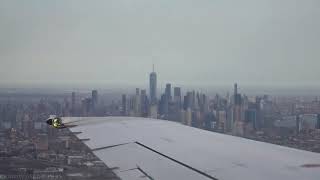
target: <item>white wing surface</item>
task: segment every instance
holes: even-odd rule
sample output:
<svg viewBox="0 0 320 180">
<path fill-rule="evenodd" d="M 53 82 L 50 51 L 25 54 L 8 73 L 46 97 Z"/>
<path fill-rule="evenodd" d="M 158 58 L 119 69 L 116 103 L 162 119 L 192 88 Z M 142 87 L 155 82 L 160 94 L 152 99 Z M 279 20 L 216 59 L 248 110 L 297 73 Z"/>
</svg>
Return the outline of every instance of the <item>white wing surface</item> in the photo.
<svg viewBox="0 0 320 180">
<path fill-rule="evenodd" d="M 173 122 L 168 121 L 143 118 L 123 117 L 62 117 L 62 122 L 72 125 L 69 129 L 90 148 L 97 157 L 98 157 L 122 179 L 143 179 L 184 180 L 207 179 L 230 180 L 319 180 L 320 176 L 320 154 L 246 139 L 207 131 L 190 127 Z"/>
</svg>

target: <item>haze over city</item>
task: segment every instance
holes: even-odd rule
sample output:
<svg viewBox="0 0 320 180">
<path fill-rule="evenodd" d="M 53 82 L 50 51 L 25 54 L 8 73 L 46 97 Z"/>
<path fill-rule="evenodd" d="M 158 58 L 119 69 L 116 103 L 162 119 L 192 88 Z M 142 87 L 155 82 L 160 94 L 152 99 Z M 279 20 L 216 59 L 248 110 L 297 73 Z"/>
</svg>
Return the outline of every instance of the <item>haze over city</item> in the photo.
<svg viewBox="0 0 320 180">
<path fill-rule="evenodd" d="M 320 20 L 320 0 L 134 0 L 0 0 L 0 179 L 39 179 L 48 180 L 57 179 L 106 180 L 156 179 L 211 180 L 268 180 L 272 179 L 291 180 L 319 180 L 320 174 Z"/>
<path fill-rule="evenodd" d="M 111 84 L 126 85 L 147 84 L 148 75 L 154 63 L 158 74 L 159 87 L 167 82 L 184 85 L 204 85 L 208 86 L 227 85 L 231 88 L 233 83 L 237 82 L 242 85 L 261 86 L 288 86 L 293 87 L 318 86 L 320 74 L 318 70 L 320 54 L 320 20 L 320 2 L 315 0 L 299 1 L 301 0 L 225 1 L 203 0 L 199 1 L 181 0 L 170 1 L 166 0 L 158 1 L 143 0 L 134 2 L 122 0 L 100 1 L 25 1 L 4 0 L 0 1 L 0 51 L 1 55 L 0 78 L 1 85 L 60 84 Z"/>
</svg>

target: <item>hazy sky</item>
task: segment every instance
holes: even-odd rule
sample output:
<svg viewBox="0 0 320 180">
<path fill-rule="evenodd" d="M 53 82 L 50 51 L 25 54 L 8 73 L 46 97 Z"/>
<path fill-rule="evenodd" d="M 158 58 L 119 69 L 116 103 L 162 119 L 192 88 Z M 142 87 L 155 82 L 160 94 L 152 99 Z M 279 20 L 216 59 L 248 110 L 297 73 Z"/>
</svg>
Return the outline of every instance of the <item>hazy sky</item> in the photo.
<svg viewBox="0 0 320 180">
<path fill-rule="evenodd" d="M 148 75 L 152 68 L 152 63 L 155 63 L 159 82 L 171 82 L 181 84 L 198 84 L 207 85 L 240 83 L 251 85 L 263 85 L 296 84 L 300 86 L 311 84 L 320 84 L 320 0 L 156 0 L 43 0 L 0 0 L 0 84 L 13 83 L 87 83 L 146 84 L 148 80 Z"/>
</svg>

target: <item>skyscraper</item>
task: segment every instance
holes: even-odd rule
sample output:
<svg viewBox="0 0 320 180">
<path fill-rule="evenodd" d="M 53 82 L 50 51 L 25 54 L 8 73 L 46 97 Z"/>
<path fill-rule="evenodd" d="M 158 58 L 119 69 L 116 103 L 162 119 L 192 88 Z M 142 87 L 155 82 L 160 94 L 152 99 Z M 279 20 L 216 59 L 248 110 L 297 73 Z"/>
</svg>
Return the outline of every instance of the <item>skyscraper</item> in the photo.
<svg viewBox="0 0 320 180">
<path fill-rule="evenodd" d="M 192 97 L 193 93 L 191 92 L 187 92 L 186 96 L 184 96 L 184 105 L 183 106 L 184 110 L 187 110 L 187 108 L 192 108 L 192 103 L 193 105 L 192 100 L 193 98 Z"/>
<path fill-rule="evenodd" d="M 92 101 L 92 107 L 93 111 L 95 111 L 97 107 L 98 101 L 98 91 L 96 90 L 92 90 L 92 99 L 91 97 Z"/>
<path fill-rule="evenodd" d="M 175 87 L 174 90 L 174 101 L 179 110 L 180 110 L 181 106 L 181 99 L 182 101 L 181 96 L 181 88 L 179 87 Z"/>
<path fill-rule="evenodd" d="M 300 115 L 296 115 L 296 133 L 299 134 L 301 130 L 301 126 L 302 122 L 301 123 Z"/>
<path fill-rule="evenodd" d="M 146 90 L 141 90 L 140 100 L 140 104 L 141 108 L 140 107 L 141 111 L 141 116 L 143 117 L 147 117 L 148 115 L 148 104 L 149 106 L 148 98 L 146 92 Z"/>
<path fill-rule="evenodd" d="M 150 80 L 149 78 L 150 82 L 149 81 L 150 89 L 150 100 L 151 104 L 156 104 L 157 102 L 157 91 L 156 93 L 157 89 L 157 75 L 154 71 L 154 65 L 153 67 L 153 71 L 154 72 L 150 73 Z"/>
<path fill-rule="evenodd" d="M 227 107 L 226 116 L 227 116 L 226 123 L 226 132 L 231 132 L 233 129 L 234 123 L 233 125 L 234 116 L 233 118 L 234 113 L 233 115 L 234 110 L 233 112 L 233 108 L 234 107 L 231 106 Z"/>
<path fill-rule="evenodd" d="M 181 97 L 181 88 L 179 87 L 174 87 L 174 97 Z"/>
<path fill-rule="evenodd" d="M 92 103 L 93 105 L 92 100 L 91 98 L 85 98 L 81 100 L 83 101 L 81 103 L 82 111 L 82 116 L 87 116 L 91 115 L 92 111 Z"/>
<path fill-rule="evenodd" d="M 225 132 L 227 128 L 227 115 L 226 111 L 222 110 L 221 110 L 217 112 L 217 116 L 218 120 L 217 128 L 222 132 Z"/>
<path fill-rule="evenodd" d="M 136 117 L 140 117 L 141 115 L 141 102 L 140 89 L 138 88 L 136 88 L 136 93 L 134 97 L 134 112 Z"/>
<path fill-rule="evenodd" d="M 150 107 L 150 111 L 149 115 L 150 113 L 149 117 L 152 118 L 157 119 L 158 117 L 158 108 L 156 104 L 151 104 Z"/>
<path fill-rule="evenodd" d="M 193 125 L 192 124 L 192 112 L 190 108 L 187 108 L 186 112 L 185 110 L 185 124 L 189 126 Z"/>
<path fill-rule="evenodd" d="M 248 109 L 246 110 L 245 111 L 245 119 L 246 123 L 251 123 L 254 130 L 255 129 L 256 131 L 257 127 L 257 121 L 256 114 L 257 114 L 255 109 Z"/>
<path fill-rule="evenodd" d="M 71 107 L 72 105 L 71 109 L 71 113 L 74 117 L 75 115 L 75 108 L 76 110 L 75 106 L 76 102 L 75 103 L 76 99 L 75 96 L 75 92 L 72 92 L 72 98 L 71 103 L 72 101 Z"/>
<path fill-rule="evenodd" d="M 234 125 L 233 134 L 238 135 L 243 135 L 243 123 L 241 117 L 242 117 L 241 110 L 241 94 L 238 94 L 237 85 L 235 82 L 234 87 L 234 94 L 233 111 L 233 121 Z"/>
<path fill-rule="evenodd" d="M 238 95 L 237 90 L 237 83 L 235 83 L 234 86 L 234 98 L 236 98 L 237 93 Z"/>
<path fill-rule="evenodd" d="M 127 116 L 127 101 L 126 94 L 123 94 L 122 97 L 122 114 L 123 116 Z"/>
<path fill-rule="evenodd" d="M 237 88 L 237 84 L 235 82 L 234 89 L 234 102 L 235 114 L 234 118 L 235 116 L 235 121 L 240 121 L 241 119 L 240 111 L 241 101 L 241 94 L 238 94 Z"/>
<path fill-rule="evenodd" d="M 171 93 L 171 84 L 169 83 L 166 84 L 165 93 L 166 97 L 168 101 L 171 101 L 172 98 Z"/>
<path fill-rule="evenodd" d="M 160 108 L 159 108 L 160 110 L 160 114 L 165 116 L 166 118 L 168 114 L 168 100 L 166 94 L 162 94 L 162 95 L 160 99 Z"/>
</svg>

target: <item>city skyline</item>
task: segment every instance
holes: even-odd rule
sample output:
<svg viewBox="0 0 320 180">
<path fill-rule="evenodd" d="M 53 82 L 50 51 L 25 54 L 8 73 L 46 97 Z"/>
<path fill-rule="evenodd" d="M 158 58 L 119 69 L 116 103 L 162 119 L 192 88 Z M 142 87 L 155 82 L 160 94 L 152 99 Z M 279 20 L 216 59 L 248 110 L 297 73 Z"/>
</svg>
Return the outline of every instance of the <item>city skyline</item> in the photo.
<svg viewBox="0 0 320 180">
<path fill-rule="evenodd" d="M 138 86 L 129 90 L 128 94 L 119 95 L 110 93 L 106 94 L 94 88 L 86 92 L 75 91 L 68 93 L 48 92 L 44 90 L 28 94 L 23 91 L 12 93 L 0 93 L 0 132 L 4 135 L 0 140 L 0 147 L 5 150 L 0 152 L 4 156 L 10 161 L 17 162 L 16 166 L 6 165 L 5 161 L 0 162 L 11 172 L 15 172 L 15 167 L 20 165 L 13 157 L 25 158 L 32 163 L 40 159 L 49 162 L 57 162 L 68 165 L 72 172 L 79 171 L 78 176 L 83 176 L 83 172 L 90 172 L 92 166 L 86 166 L 79 168 L 80 163 L 84 165 L 88 162 L 93 160 L 81 146 L 82 139 L 73 139 L 76 132 L 69 134 L 68 126 L 73 127 L 69 122 L 52 127 L 47 125 L 51 121 L 43 121 L 50 117 L 56 117 L 56 119 L 73 119 L 81 124 L 74 127 L 99 127 L 95 123 L 105 118 L 106 122 L 116 122 L 126 129 L 125 134 L 129 129 L 125 119 L 136 127 L 142 128 L 141 133 L 148 136 L 147 129 L 154 127 L 155 129 L 162 128 L 165 133 L 172 126 L 178 125 L 185 128 L 188 126 L 193 127 L 192 132 L 197 128 L 196 132 L 209 133 L 215 133 L 218 137 L 224 151 L 229 142 L 221 141 L 221 136 L 232 135 L 252 140 L 265 142 L 319 153 L 320 151 L 317 141 L 320 140 L 320 101 L 319 96 L 275 96 L 264 94 L 247 96 L 247 92 L 243 91 L 240 84 L 234 83 L 231 93 L 216 94 L 211 96 L 196 89 L 190 91 L 167 82 L 165 88 L 158 91 L 159 96 L 152 97 L 145 89 Z M 157 73 L 153 70 L 149 75 L 150 90 L 155 95 L 155 87 L 157 87 L 156 77 Z M 51 167 L 52 163 L 47 163 L 40 168 L 32 165 L 23 165 L 40 173 L 49 172 L 43 169 L 47 166 Z M 70 171 L 50 168 L 50 172 L 55 172 L 58 176 L 68 175 Z M 179 131 L 165 138 L 166 142 L 177 136 L 185 137 L 188 133 L 178 135 Z M 207 144 L 213 143 L 214 149 L 217 148 L 214 139 L 199 138 Z M 95 174 L 101 176 L 106 176 L 111 173 L 109 167 L 107 172 Z M 138 125 L 141 121 L 146 121 L 146 125 Z M 250 143 L 244 144 L 244 148 L 249 147 Z M 168 126 L 162 126 L 161 123 L 169 123 Z M 113 132 L 117 126 L 110 126 Z M 84 158 L 87 162 L 80 162 Z M 42 154 L 51 154 L 46 157 Z M 150 99 L 156 100 L 150 103 Z M 77 151 L 71 150 L 74 147 Z M 150 123 L 155 123 L 153 127 Z M 101 126 L 104 132 L 105 128 Z M 59 151 L 51 151 L 55 149 Z"/>
<path fill-rule="evenodd" d="M 234 179 L 307 179 L 318 180 L 320 163 L 320 34 L 320 0 L 240 0 L 138 0 L 66 0 L 0 0 L 0 179 L 154 179 Z"/>
</svg>

